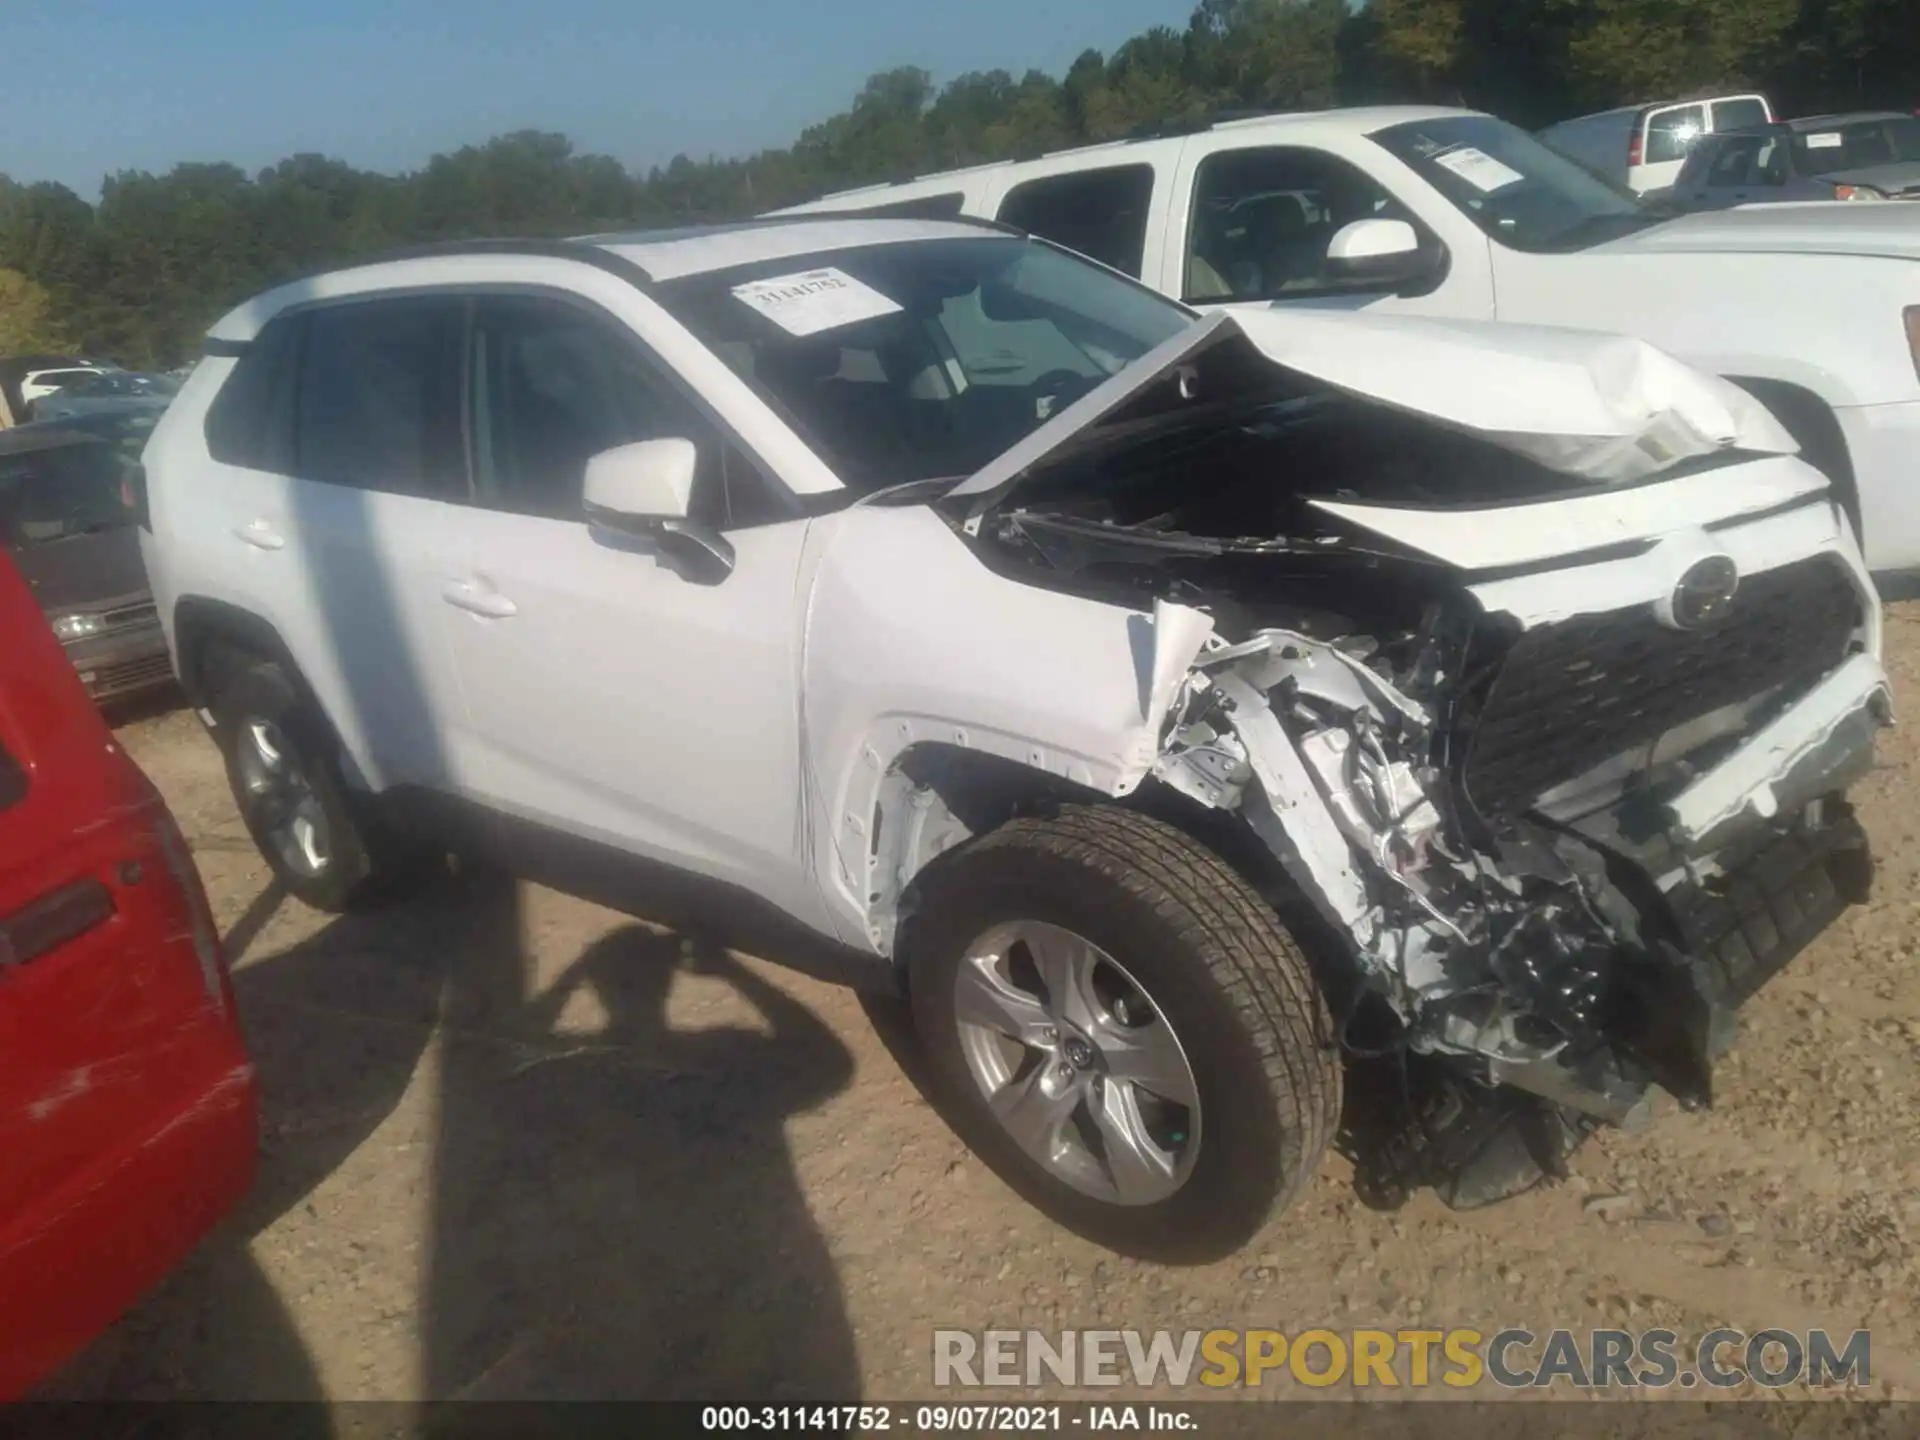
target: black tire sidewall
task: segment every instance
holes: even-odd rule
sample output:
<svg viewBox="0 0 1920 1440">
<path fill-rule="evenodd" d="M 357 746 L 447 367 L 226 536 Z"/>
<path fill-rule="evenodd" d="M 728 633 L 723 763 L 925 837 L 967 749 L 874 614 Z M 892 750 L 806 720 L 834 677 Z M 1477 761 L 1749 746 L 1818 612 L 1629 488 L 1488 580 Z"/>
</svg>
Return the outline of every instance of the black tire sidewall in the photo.
<svg viewBox="0 0 1920 1440">
<path fill-rule="evenodd" d="M 1032 1204 L 1069 1228 L 1124 1254 L 1191 1264 L 1232 1253 L 1266 1222 L 1287 1179 L 1287 1119 L 1276 1105 L 1257 1041 L 1215 982 L 1206 963 L 1149 902 L 1093 867 L 1037 847 L 1007 845 L 957 853 L 925 887 L 910 930 L 909 989 L 915 1024 L 950 1124 L 993 1171 Z M 1019 919 L 1041 921 L 1070 929 L 1110 955 L 1144 987 L 1178 1038 L 1195 1075 L 1201 1103 L 1201 1148 L 1193 1172 L 1177 1192 L 1152 1206 L 1122 1206 L 1082 1194 L 1049 1174 L 1021 1148 L 994 1118 L 966 1062 L 954 1017 L 954 978 L 967 946 L 994 924 Z"/>
<path fill-rule="evenodd" d="M 278 881 L 290 894 L 318 910 L 336 912 L 348 909 L 366 899 L 376 876 L 367 829 L 340 776 L 336 743 L 323 719 L 282 668 L 270 661 L 241 668 L 216 698 L 214 708 L 230 785 L 244 824 Z M 248 804 L 238 754 L 246 724 L 253 719 L 272 722 L 290 748 L 321 805 L 328 827 L 332 862 L 317 876 L 303 875 L 285 866 L 269 837 L 261 832 L 253 808 Z"/>
</svg>

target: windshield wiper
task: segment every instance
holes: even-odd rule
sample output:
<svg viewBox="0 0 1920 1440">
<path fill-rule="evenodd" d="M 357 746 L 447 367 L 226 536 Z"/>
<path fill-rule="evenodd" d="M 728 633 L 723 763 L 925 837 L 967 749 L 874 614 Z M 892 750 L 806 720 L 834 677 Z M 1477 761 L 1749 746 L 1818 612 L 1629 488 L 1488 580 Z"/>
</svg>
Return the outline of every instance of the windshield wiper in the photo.
<svg viewBox="0 0 1920 1440">
<path fill-rule="evenodd" d="M 928 477 L 899 483 L 870 492 L 853 503 L 855 507 L 873 505 L 903 505 L 917 503 L 924 499 L 937 498 L 967 477 L 963 475 Z"/>
</svg>

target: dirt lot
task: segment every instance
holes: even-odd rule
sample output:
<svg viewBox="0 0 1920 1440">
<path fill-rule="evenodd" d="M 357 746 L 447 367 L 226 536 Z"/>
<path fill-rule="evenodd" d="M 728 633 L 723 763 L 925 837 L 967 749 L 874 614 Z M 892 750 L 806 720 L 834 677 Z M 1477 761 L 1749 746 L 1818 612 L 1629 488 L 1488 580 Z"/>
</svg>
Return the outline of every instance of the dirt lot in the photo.
<svg viewBox="0 0 1920 1440">
<path fill-rule="evenodd" d="M 175 712 L 124 726 L 123 740 L 163 788 L 190 837 L 238 966 L 236 982 L 265 1094 L 262 1178 L 242 1215 L 61 1382 L 67 1395 L 368 1398 L 671 1395 L 926 1398 L 932 1327 L 1039 1327 L 1553 1326 L 1872 1328 L 1875 1391 L 1920 1397 L 1920 890 L 1920 746 L 1912 729 L 1892 733 L 1861 801 L 1882 865 L 1877 894 L 1752 1004 L 1712 1115 L 1667 1114 L 1647 1135 L 1606 1134 L 1576 1156 L 1576 1180 L 1489 1211 L 1455 1216 L 1424 1195 L 1392 1217 L 1358 1205 L 1344 1163 L 1330 1158 L 1300 1207 L 1238 1259 L 1171 1271 L 1109 1257 L 1039 1218 L 972 1159 L 927 1107 L 856 995 L 764 962 L 683 957 L 679 940 L 550 891 L 472 880 L 375 919 L 330 920 L 277 898 L 233 811 L 214 750 L 190 715 Z M 1903 700 L 1920 693 L 1920 608 L 1890 616 L 1890 659 Z"/>
</svg>

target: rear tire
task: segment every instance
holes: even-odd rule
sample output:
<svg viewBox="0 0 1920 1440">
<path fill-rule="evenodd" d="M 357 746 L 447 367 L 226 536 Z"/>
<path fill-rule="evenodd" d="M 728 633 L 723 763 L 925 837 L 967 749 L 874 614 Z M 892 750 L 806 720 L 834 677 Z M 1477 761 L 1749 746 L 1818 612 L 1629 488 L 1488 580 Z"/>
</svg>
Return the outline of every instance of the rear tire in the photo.
<svg viewBox="0 0 1920 1440">
<path fill-rule="evenodd" d="M 1236 1250 L 1291 1203 L 1315 1172 L 1339 1116 L 1342 1078 L 1326 1008 L 1303 954 L 1271 909 L 1235 870 L 1184 832 L 1133 810 L 1102 806 L 1066 808 L 1049 817 L 1017 820 L 944 858 L 924 874 L 905 943 L 912 1011 L 936 1095 L 958 1133 L 1015 1191 L 1068 1228 L 1119 1252 L 1179 1264 L 1215 1259 Z M 1075 1085 L 1085 1101 L 1068 1119 L 1057 1119 Z M 1022 1041 L 999 1041 L 1003 1022 L 1024 1028 Z M 1044 976 L 1091 975 L 1084 983 L 1048 984 Z"/>
<path fill-rule="evenodd" d="M 424 878 L 427 856 L 383 824 L 372 797 L 356 794 L 342 780 L 338 744 L 324 718 L 279 663 L 247 658 L 228 670 L 212 705 L 229 781 L 244 824 L 279 881 L 291 895 L 318 910 L 339 913 L 399 898 Z"/>
</svg>

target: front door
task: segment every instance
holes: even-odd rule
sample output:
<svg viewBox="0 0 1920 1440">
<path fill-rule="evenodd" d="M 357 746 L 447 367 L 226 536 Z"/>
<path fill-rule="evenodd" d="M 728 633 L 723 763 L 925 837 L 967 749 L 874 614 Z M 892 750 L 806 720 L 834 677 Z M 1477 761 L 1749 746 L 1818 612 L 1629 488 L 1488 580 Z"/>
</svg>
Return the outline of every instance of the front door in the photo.
<svg viewBox="0 0 1920 1440">
<path fill-rule="evenodd" d="M 1302 305 L 1320 308 L 1492 318 L 1492 294 L 1484 271 L 1485 240 L 1476 235 L 1449 251 L 1438 231 L 1360 166 L 1321 147 L 1298 145 L 1237 146 L 1211 134 L 1191 140 L 1182 156 L 1166 238 L 1162 288 L 1196 307 Z M 1347 225 L 1369 219 L 1401 220 L 1411 224 L 1432 261 L 1436 282 L 1417 288 L 1342 275 L 1328 257 L 1331 240 Z"/>
<path fill-rule="evenodd" d="M 470 712 L 459 758 L 476 798 L 526 819 L 743 886 L 792 910 L 817 911 L 819 897 L 799 868 L 801 784 L 796 672 L 800 627 L 795 593 L 808 522 L 745 509 L 763 479 L 652 362 L 637 337 L 613 319 L 555 296 L 478 297 L 468 367 L 476 504 L 458 519 L 458 563 L 448 576 L 443 617 Z M 587 524 L 583 508 L 584 470 L 591 455 L 635 440 L 691 438 L 701 453 L 693 515 L 728 534 L 737 561 L 725 577 L 685 574 L 672 557 Z"/>
</svg>

